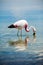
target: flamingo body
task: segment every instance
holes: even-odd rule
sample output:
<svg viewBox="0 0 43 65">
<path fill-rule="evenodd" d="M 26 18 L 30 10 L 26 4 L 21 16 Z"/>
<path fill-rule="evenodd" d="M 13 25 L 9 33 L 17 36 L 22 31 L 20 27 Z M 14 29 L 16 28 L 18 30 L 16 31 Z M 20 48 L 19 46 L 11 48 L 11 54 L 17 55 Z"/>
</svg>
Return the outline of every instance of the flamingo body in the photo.
<svg viewBox="0 0 43 65">
<path fill-rule="evenodd" d="M 15 28 L 22 31 L 22 28 L 25 28 L 26 32 L 29 32 L 32 27 L 32 29 L 35 34 L 36 30 L 34 26 L 30 26 L 28 29 L 28 22 L 25 20 L 20 20 L 16 22 L 15 23 L 10 25 L 10 26 L 7 27 L 10 28 Z M 19 31 L 18 30 L 18 32 L 19 32 Z"/>
<path fill-rule="evenodd" d="M 24 27 L 25 29 L 25 25 L 29 25 L 28 24 L 26 20 L 20 20 L 16 22 L 15 21 L 14 26 L 17 26 L 23 28 Z"/>
<path fill-rule="evenodd" d="M 25 27 L 29 25 L 28 24 L 26 20 L 20 20 L 16 22 L 15 23 L 10 25 L 10 26 L 7 27 L 10 28 L 16 28 L 21 30 L 23 28 L 27 28 Z"/>
</svg>

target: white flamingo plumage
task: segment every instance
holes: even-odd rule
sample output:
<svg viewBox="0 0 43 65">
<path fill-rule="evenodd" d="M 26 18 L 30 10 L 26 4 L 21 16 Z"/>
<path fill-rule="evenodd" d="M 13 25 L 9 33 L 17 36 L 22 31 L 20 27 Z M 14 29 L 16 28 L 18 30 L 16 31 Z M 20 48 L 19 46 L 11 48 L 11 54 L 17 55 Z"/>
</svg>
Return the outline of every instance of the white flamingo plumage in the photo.
<svg viewBox="0 0 43 65">
<path fill-rule="evenodd" d="M 18 29 L 18 32 L 19 32 L 20 29 L 21 31 L 21 35 L 22 33 L 22 29 L 25 28 L 26 32 L 29 32 L 31 28 L 33 30 L 33 34 L 34 36 L 36 32 L 36 28 L 33 26 L 28 27 L 28 22 L 25 20 L 20 20 L 16 22 L 15 23 L 10 25 L 10 26 L 7 27 L 10 28 L 14 28 Z M 18 34 L 17 32 L 17 36 Z"/>
</svg>

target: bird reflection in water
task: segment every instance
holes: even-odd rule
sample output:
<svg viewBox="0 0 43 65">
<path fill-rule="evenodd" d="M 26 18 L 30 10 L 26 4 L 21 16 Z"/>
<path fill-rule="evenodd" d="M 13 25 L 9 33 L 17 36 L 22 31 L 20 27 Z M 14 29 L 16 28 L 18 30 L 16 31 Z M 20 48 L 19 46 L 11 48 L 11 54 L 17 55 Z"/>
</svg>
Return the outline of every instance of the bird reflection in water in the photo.
<svg viewBox="0 0 43 65">
<path fill-rule="evenodd" d="M 26 50 L 28 44 L 30 40 L 29 36 L 28 38 L 27 36 L 23 41 L 22 36 L 18 36 L 18 40 L 14 41 L 10 41 L 9 44 L 9 45 L 14 47 L 16 50 L 17 51 L 22 51 Z M 35 37 L 36 38 L 34 35 L 33 37 L 33 41 Z"/>
</svg>

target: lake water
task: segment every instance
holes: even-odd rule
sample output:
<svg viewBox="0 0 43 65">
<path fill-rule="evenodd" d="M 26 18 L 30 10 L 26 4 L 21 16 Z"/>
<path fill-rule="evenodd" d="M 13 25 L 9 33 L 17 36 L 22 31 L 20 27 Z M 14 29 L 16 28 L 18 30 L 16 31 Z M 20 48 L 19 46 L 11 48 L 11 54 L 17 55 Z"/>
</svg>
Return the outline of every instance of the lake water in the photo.
<svg viewBox="0 0 43 65">
<path fill-rule="evenodd" d="M 34 36 L 32 35 L 32 30 L 31 31 L 27 33 L 25 31 L 24 29 L 22 30 L 22 36 L 19 35 L 19 36 L 17 36 L 17 30 L 16 29 L 8 29 L 8 25 L 10 25 L 11 23 L 14 23 L 14 19 L 10 19 L 10 20 L 8 19 L 9 17 L 5 17 L 5 18 L 3 18 L 4 16 L 0 18 L 0 65 L 43 65 L 43 18 L 42 17 L 43 17 L 43 15 L 41 14 L 40 15 L 37 15 L 37 16 L 35 15 L 32 17 L 31 15 L 29 19 L 26 18 L 23 18 L 23 19 L 26 19 L 28 22 L 29 23 L 29 26 L 33 25 L 32 26 L 35 26 L 37 31 L 36 31 L 36 36 Z M 16 21 L 20 19 L 15 20 Z M 33 18 L 35 19 L 33 20 Z M 34 17 L 35 16 L 35 18 Z M 41 15 L 42 15 L 42 16 Z M 11 17 L 10 18 L 11 18 Z M 13 17 L 12 17 L 13 18 Z M 32 17 L 32 18 L 31 17 Z M 22 19 L 22 18 L 21 18 Z M 30 20 L 29 20 L 30 19 Z"/>
</svg>

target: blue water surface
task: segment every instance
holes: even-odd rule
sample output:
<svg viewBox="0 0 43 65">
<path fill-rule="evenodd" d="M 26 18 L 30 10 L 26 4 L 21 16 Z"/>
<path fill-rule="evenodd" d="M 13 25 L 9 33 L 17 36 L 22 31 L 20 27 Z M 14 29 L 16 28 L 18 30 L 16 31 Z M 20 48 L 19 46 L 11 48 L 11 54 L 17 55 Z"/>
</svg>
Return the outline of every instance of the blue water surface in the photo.
<svg viewBox="0 0 43 65">
<path fill-rule="evenodd" d="M 43 11 L 31 11 L 27 13 L 21 17 L 18 17 L 18 18 L 12 15 L 13 14 L 8 11 L 0 11 L 0 16 L 1 14 L 0 19 L 0 65 L 43 65 Z M 8 26 L 13 23 L 19 20 L 20 20 L 23 19 L 27 20 L 27 21 L 30 27 L 31 25 L 34 26 L 35 26 L 36 30 L 36 36 L 33 36 L 33 34 L 32 29 L 30 32 L 26 33 L 24 28 L 22 31 L 22 38 L 19 34 L 19 36 L 17 36 L 17 29 L 8 29 Z"/>
</svg>

